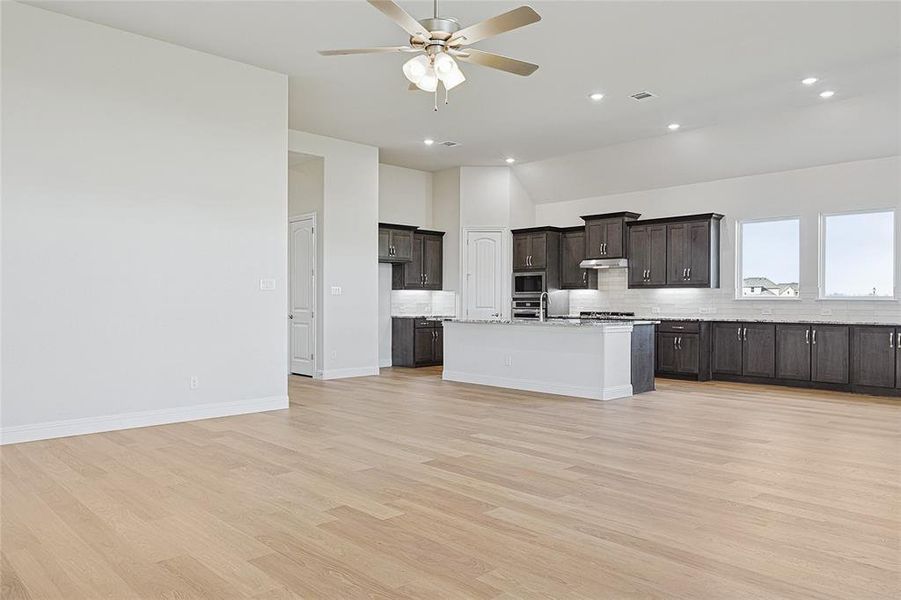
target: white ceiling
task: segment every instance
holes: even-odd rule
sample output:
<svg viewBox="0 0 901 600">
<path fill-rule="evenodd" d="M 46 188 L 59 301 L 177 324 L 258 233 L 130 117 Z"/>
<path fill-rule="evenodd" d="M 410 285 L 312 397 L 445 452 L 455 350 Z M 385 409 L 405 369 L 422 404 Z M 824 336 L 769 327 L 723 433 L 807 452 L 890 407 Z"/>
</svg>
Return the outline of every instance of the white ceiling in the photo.
<svg viewBox="0 0 901 600">
<path fill-rule="evenodd" d="M 33 1 L 34 5 L 288 74 L 290 78 L 290 127 L 378 146 L 384 162 L 432 171 L 458 165 L 499 165 L 509 155 L 521 163 L 668 133 L 665 125 L 678 120 L 685 130 L 864 94 L 898 90 L 901 67 L 901 2 L 637 2 L 539 1 L 530 3 L 543 17 L 540 23 L 479 43 L 477 47 L 540 64 L 540 70 L 526 78 L 471 65 L 462 65 L 468 81 L 451 92 L 450 104 L 433 113 L 431 95 L 408 91 L 400 66 L 409 55 L 318 56 L 317 49 L 406 44 L 405 33 L 363 0 L 272 2 L 135 2 Z M 464 26 L 518 6 L 520 2 L 442 1 L 439 13 L 458 18 Z M 418 19 L 431 15 L 431 2 L 400 0 L 400 4 Z M 424 147 L 424 137 L 460 142 L 458 148 Z M 627 95 L 649 89 L 660 97 L 638 104 Z M 824 80 L 813 89 L 799 85 L 799 79 L 812 74 Z M 822 101 L 815 93 L 827 87 L 838 91 L 832 100 Z M 597 89 L 607 95 L 600 103 L 591 103 L 586 96 Z"/>
</svg>

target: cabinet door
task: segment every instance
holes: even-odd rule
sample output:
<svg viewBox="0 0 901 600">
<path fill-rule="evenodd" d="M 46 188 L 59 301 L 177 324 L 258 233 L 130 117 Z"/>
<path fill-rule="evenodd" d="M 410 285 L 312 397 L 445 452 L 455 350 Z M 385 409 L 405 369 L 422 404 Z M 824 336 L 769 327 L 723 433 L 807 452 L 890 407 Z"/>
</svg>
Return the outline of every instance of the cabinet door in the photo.
<svg viewBox="0 0 901 600">
<path fill-rule="evenodd" d="M 699 335 L 695 334 L 677 335 L 676 356 L 677 372 L 684 374 L 688 374 L 697 375 L 699 371 Z"/>
<path fill-rule="evenodd" d="M 562 236 L 561 285 L 564 289 L 579 289 L 587 286 L 587 271 L 580 268 L 579 264 L 585 257 L 585 231 L 564 232 Z"/>
<path fill-rule="evenodd" d="M 423 267 L 422 263 L 423 255 L 423 236 L 419 234 L 412 235 L 412 245 L 410 261 L 403 265 L 404 281 L 404 289 L 421 289 L 423 286 Z"/>
<path fill-rule="evenodd" d="M 378 228 L 378 259 L 382 261 L 392 260 L 390 249 L 390 242 L 391 234 L 390 230 L 383 228 Z"/>
<path fill-rule="evenodd" d="M 746 376 L 774 378 L 775 374 L 775 324 L 747 323 L 743 325 L 743 336 L 744 340 L 742 374 Z"/>
<path fill-rule="evenodd" d="M 811 381 L 811 327 L 807 325 L 776 324 L 776 361 L 775 376 L 779 379 L 806 381 Z"/>
<path fill-rule="evenodd" d="M 649 227 L 649 249 L 648 262 L 649 276 L 647 281 L 648 285 L 661 286 L 666 284 L 667 279 L 667 227 L 664 225 L 655 225 Z"/>
<path fill-rule="evenodd" d="M 628 271 L 628 287 L 641 287 L 647 285 L 647 271 L 650 267 L 650 253 L 651 249 L 650 226 L 634 226 L 629 228 L 628 253 L 629 258 Z"/>
<path fill-rule="evenodd" d="M 742 352 L 743 348 L 742 335 L 743 329 L 741 323 L 713 323 L 712 328 L 712 355 L 711 360 L 713 373 L 737 375 L 742 375 Z"/>
<path fill-rule="evenodd" d="M 824 325 L 816 325 L 811 327 L 812 371 L 812 380 L 816 382 L 844 384 L 849 383 L 850 361 L 850 329 L 846 326 Z"/>
<path fill-rule="evenodd" d="M 602 221 L 605 230 L 604 237 L 605 246 L 603 256 L 606 258 L 620 258 L 625 256 L 624 251 L 625 249 L 623 244 L 624 232 L 624 221 L 621 219 L 611 219 L 613 220 Z"/>
<path fill-rule="evenodd" d="M 682 223 L 667 225 L 667 284 L 672 285 L 686 284 L 686 272 L 687 266 L 685 258 L 685 249 L 687 237 L 686 225 Z"/>
<path fill-rule="evenodd" d="M 605 221 L 590 221 L 586 223 L 586 258 L 604 258 L 602 251 L 603 244 L 607 242 L 607 229 Z"/>
<path fill-rule="evenodd" d="M 547 235 L 544 233 L 535 233 L 530 235 L 529 246 L 530 257 L 529 264 L 529 268 L 540 269 L 545 269 L 547 266 Z"/>
<path fill-rule="evenodd" d="M 414 330 L 414 361 L 416 365 L 429 364 L 434 361 L 434 328 L 418 328 Z"/>
<path fill-rule="evenodd" d="M 441 290 L 443 282 L 443 270 L 442 266 L 443 258 L 443 238 L 435 235 L 424 235 L 422 238 L 422 261 L 424 288 L 434 290 Z"/>
<path fill-rule="evenodd" d="M 896 386 L 896 375 L 895 371 L 897 361 L 895 345 L 896 340 L 895 329 L 890 327 L 852 327 L 851 332 L 851 384 L 889 388 Z"/>
<path fill-rule="evenodd" d="M 896 330 L 896 388 L 901 389 L 901 328 Z"/>
<path fill-rule="evenodd" d="M 676 339 L 679 334 L 669 333 L 658 333 L 657 338 L 657 371 L 665 373 L 678 373 L 676 355 Z"/>
<path fill-rule="evenodd" d="M 515 234 L 513 237 L 513 266 L 514 270 L 523 270 L 528 269 L 528 257 L 530 253 L 530 238 L 529 234 Z"/>
<path fill-rule="evenodd" d="M 399 261 L 407 261 L 412 259 L 413 253 L 413 246 L 414 236 L 413 232 L 404 230 L 391 230 L 391 244 L 394 248 L 393 259 Z"/>
<path fill-rule="evenodd" d="M 703 285 L 709 283 L 710 257 L 710 223 L 706 222 L 686 223 L 685 228 L 684 265 L 687 269 L 687 281 L 693 284 Z"/>
<path fill-rule="evenodd" d="M 438 364 L 443 363 L 443 327 L 439 324 L 434 330 L 435 340 L 433 350 L 433 362 Z"/>
</svg>

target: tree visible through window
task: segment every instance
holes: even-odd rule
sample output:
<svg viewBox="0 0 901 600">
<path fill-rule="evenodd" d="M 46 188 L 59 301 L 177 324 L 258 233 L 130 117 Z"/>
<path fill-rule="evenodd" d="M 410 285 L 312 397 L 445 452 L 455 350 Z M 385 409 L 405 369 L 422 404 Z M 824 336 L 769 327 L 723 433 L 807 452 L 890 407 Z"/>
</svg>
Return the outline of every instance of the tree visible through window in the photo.
<svg viewBox="0 0 901 600">
<path fill-rule="evenodd" d="M 895 250 L 894 231 L 894 211 L 883 211 L 822 216 L 822 270 L 821 295 L 826 298 L 890 298 L 894 296 L 894 254 Z"/>
<path fill-rule="evenodd" d="M 741 260 L 740 269 L 741 297 L 746 298 L 775 299 L 780 298 L 797 298 L 799 294 L 800 254 L 800 223 L 798 218 L 745 222 L 740 224 Z"/>
</svg>

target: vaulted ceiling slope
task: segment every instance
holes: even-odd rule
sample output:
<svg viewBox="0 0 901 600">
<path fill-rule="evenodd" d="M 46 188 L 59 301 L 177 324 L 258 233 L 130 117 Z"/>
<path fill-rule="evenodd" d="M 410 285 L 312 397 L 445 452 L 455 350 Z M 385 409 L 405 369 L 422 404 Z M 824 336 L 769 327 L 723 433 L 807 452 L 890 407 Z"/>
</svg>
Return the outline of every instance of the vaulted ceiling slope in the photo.
<svg viewBox="0 0 901 600">
<path fill-rule="evenodd" d="M 664 134 L 667 123 L 678 121 L 685 130 L 821 103 L 815 89 L 801 88 L 799 80 L 812 74 L 837 93 L 831 101 L 898 89 L 901 2 L 635 2 L 543 1 L 529 2 L 543 16 L 540 22 L 486 41 L 478 47 L 540 64 L 540 69 L 528 78 L 464 65 L 468 81 L 451 92 L 450 103 L 435 114 L 429 94 L 409 91 L 400 67 L 406 55 L 319 56 L 316 51 L 324 48 L 405 44 L 404 33 L 362 0 L 310 2 L 134 2 L 34 1 L 34 5 L 285 73 L 290 75 L 290 127 L 381 147 L 382 161 L 431 171 L 457 165 L 501 164 L 508 155 L 523 163 Z M 466 1 L 442 1 L 439 12 L 469 24 L 515 7 L 519 2 Z M 432 2 L 398 0 L 416 18 L 431 16 Z M 424 137 L 460 142 L 457 148 L 423 147 Z M 629 94 L 648 89 L 659 96 L 642 104 L 630 99 Z M 595 104 L 586 97 L 595 90 L 606 96 Z"/>
</svg>

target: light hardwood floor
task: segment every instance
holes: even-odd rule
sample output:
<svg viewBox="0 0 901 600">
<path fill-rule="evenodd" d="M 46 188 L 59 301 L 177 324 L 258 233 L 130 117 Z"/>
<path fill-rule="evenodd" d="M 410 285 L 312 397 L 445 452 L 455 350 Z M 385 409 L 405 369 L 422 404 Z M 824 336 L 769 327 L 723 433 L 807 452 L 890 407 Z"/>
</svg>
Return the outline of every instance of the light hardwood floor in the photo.
<svg viewBox="0 0 901 600">
<path fill-rule="evenodd" d="M 428 598 L 698 598 L 722 600 L 750 598 L 899 598 L 899 482 L 901 478 L 901 402 L 830 393 L 747 385 L 659 381 L 658 392 L 606 403 L 442 382 L 437 369 L 391 370 L 377 377 L 325 382 L 290 378 L 291 410 L 2 447 L 2 598 L 168 598 Z"/>
</svg>

